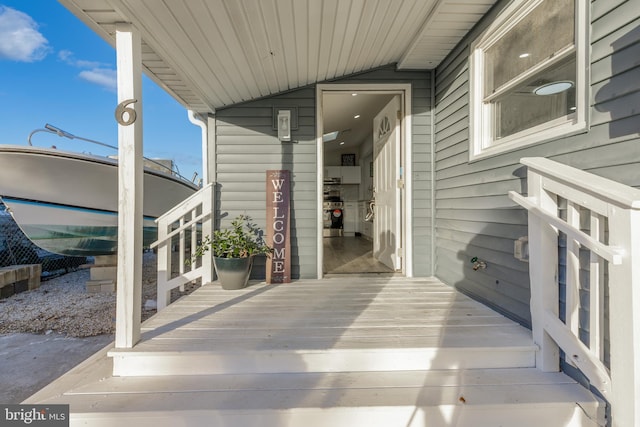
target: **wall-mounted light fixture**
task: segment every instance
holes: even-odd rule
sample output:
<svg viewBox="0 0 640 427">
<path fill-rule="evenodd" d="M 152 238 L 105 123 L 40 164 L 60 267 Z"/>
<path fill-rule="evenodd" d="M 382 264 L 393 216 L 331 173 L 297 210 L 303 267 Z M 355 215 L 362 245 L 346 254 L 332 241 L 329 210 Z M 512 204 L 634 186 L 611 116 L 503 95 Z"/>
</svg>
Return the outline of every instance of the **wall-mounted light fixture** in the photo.
<svg viewBox="0 0 640 427">
<path fill-rule="evenodd" d="M 277 116 L 278 138 L 281 141 L 291 141 L 291 110 L 279 110 Z"/>
<path fill-rule="evenodd" d="M 298 110 L 298 106 L 285 106 L 280 105 L 272 107 L 272 130 L 277 133 L 278 139 L 283 142 L 295 142 L 293 139 L 293 132 L 299 129 Z"/>
</svg>

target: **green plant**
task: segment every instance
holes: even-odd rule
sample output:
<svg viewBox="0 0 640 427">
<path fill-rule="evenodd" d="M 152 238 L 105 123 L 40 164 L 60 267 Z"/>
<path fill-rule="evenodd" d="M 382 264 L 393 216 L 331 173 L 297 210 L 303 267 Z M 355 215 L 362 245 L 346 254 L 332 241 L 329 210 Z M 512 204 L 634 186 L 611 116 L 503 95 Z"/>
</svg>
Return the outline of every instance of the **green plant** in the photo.
<svg viewBox="0 0 640 427">
<path fill-rule="evenodd" d="M 240 215 L 231 222 L 231 228 L 213 231 L 213 236 L 206 236 L 201 243 L 197 246 L 192 258 L 192 263 L 197 258 L 202 257 L 207 251 L 211 250 L 214 257 L 227 258 L 244 258 L 262 254 L 268 255 L 273 251 L 266 243 L 264 239 L 262 230 L 252 221 L 251 217 L 244 215 Z"/>
</svg>

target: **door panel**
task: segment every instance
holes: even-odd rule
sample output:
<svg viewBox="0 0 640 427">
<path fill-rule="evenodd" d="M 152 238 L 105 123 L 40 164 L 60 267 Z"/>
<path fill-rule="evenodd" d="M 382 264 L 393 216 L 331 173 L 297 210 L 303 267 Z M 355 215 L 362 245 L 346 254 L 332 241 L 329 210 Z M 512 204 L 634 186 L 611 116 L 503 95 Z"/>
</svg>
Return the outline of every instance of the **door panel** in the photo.
<svg viewBox="0 0 640 427">
<path fill-rule="evenodd" d="M 400 109 L 400 96 L 395 96 L 380 112 L 374 119 L 373 126 L 374 160 L 374 197 L 375 201 L 374 210 L 374 257 L 387 266 L 395 270 L 401 270 L 401 260 L 398 254 L 398 250 L 401 246 L 401 209 L 400 191 L 398 184 L 400 178 L 400 139 L 401 135 L 399 115 Z"/>
</svg>

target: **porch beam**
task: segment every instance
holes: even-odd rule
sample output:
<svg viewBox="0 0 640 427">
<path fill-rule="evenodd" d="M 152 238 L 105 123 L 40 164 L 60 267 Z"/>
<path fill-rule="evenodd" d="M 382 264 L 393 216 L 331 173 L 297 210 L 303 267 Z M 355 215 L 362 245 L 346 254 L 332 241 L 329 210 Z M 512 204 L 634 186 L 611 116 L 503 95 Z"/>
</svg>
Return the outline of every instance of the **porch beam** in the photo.
<svg viewBox="0 0 640 427">
<path fill-rule="evenodd" d="M 131 348 L 140 340 L 141 326 L 142 253 L 143 211 L 143 179 L 142 88 L 141 38 L 138 30 L 131 24 L 119 23 L 116 28 L 117 74 L 117 90 L 118 106 L 127 100 L 137 100 L 125 106 L 135 111 L 135 119 L 125 112 L 118 124 L 118 186 L 119 190 L 118 213 L 117 293 L 115 348 Z"/>
</svg>

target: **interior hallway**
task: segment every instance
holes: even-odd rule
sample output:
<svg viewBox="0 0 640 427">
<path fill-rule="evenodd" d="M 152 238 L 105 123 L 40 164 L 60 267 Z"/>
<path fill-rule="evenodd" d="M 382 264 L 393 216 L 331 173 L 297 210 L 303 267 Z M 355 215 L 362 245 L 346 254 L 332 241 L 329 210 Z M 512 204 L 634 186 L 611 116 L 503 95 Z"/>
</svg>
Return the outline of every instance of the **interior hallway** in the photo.
<svg viewBox="0 0 640 427">
<path fill-rule="evenodd" d="M 373 243 L 369 240 L 360 236 L 343 236 L 339 237 L 325 237 L 323 241 L 324 255 L 323 270 L 325 274 L 363 274 L 367 273 L 386 274 L 394 274 L 393 270 L 375 259 L 372 253 Z"/>
</svg>

